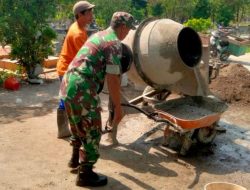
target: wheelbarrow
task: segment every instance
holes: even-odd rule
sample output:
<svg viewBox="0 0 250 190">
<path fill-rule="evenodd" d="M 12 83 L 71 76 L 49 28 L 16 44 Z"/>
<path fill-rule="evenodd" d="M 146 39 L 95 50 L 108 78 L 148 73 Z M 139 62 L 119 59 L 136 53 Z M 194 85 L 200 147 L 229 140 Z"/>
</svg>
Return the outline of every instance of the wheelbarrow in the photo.
<svg viewBox="0 0 250 190">
<path fill-rule="evenodd" d="M 164 132 L 164 145 L 171 147 L 169 148 L 177 149 L 181 155 L 186 155 L 188 152 L 192 144 L 198 142 L 203 144 L 207 144 L 211 143 L 214 139 L 216 135 L 216 127 L 222 113 L 226 110 L 228 106 L 223 102 L 213 97 L 207 97 L 187 96 L 170 100 L 169 100 L 153 105 L 153 111 L 149 112 L 142 109 L 135 105 L 129 103 L 125 104 L 122 104 L 122 106 L 127 106 L 136 109 L 147 116 L 148 118 L 153 120 L 157 122 L 165 123 L 166 125 Z"/>
</svg>

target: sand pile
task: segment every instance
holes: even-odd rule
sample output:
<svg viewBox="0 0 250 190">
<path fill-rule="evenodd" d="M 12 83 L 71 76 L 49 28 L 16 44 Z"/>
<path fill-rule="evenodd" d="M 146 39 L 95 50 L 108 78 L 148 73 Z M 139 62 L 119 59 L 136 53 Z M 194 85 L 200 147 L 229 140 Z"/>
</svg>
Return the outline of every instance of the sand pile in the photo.
<svg viewBox="0 0 250 190">
<path fill-rule="evenodd" d="M 246 68 L 241 65 L 237 64 L 227 64 L 227 65 L 221 68 L 220 71 L 219 75 L 216 79 L 212 80 L 211 84 L 209 85 L 211 92 L 215 94 L 214 95 L 227 102 L 227 103 L 231 103 L 236 104 L 249 106 L 250 104 L 250 73 Z"/>
</svg>

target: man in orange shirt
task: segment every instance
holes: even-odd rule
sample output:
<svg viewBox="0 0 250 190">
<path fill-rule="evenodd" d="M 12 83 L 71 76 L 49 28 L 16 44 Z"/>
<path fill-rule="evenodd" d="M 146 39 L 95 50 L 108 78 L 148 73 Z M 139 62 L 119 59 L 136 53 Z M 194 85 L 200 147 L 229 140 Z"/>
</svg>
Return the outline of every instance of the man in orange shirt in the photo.
<svg viewBox="0 0 250 190">
<path fill-rule="evenodd" d="M 91 4 L 87 1 L 78 1 L 73 7 L 73 12 L 76 20 L 70 27 L 65 38 L 63 45 L 57 65 L 57 72 L 59 76 L 60 82 L 62 79 L 64 74 L 67 70 L 70 63 L 73 59 L 79 50 L 88 38 L 86 29 L 87 25 L 93 21 L 93 14 L 92 10 L 96 5 Z M 68 125 L 68 121 L 65 109 L 63 100 L 60 100 L 59 106 L 57 112 L 58 138 L 62 138 L 67 137 L 71 135 Z M 78 162 L 78 147 L 73 151 L 72 157 L 69 163 L 69 167 L 74 167 Z M 76 141 L 76 145 L 78 140 L 73 136 L 71 138 Z M 77 147 L 77 145 L 75 146 L 72 147 Z M 80 141 L 79 144 L 80 147 Z"/>
<path fill-rule="evenodd" d="M 62 77 L 67 70 L 69 64 L 73 59 L 78 51 L 88 38 L 87 34 L 86 27 L 89 24 L 93 21 L 93 14 L 92 10 L 95 5 L 93 5 L 86 1 L 79 1 L 74 5 L 73 10 L 76 20 L 70 27 L 67 34 L 61 51 L 59 60 L 57 64 L 57 70 L 59 77 Z"/>
</svg>

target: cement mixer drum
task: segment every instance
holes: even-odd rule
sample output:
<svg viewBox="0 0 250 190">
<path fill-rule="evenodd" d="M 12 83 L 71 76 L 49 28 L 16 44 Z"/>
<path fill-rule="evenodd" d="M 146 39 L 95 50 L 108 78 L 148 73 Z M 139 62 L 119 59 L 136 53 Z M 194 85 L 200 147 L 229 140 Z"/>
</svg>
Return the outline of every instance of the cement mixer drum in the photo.
<svg viewBox="0 0 250 190">
<path fill-rule="evenodd" d="M 183 92 L 189 95 L 198 95 L 198 86 L 201 86 L 197 80 L 197 73 L 194 68 L 196 68 L 201 60 L 202 52 L 202 44 L 199 35 L 192 29 L 188 27 L 185 27 L 181 24 L 169 19 L 147 19 L 141 23 L 135 32 L 133 31 L 129 33 L 129 34 L 123 42 L 132 48 L 134 59 L 134 63 L 128 73 L 129 78 L 136 83 L 143 83 L 151 86 L 156 89 L 168 89 Z"/>
</svg>

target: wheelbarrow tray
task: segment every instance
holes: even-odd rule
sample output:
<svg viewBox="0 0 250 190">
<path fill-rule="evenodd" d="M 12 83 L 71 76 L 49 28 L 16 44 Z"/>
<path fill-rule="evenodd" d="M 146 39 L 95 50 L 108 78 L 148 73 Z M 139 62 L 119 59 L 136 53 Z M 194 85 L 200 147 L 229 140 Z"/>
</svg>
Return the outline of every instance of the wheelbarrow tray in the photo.
<svg viewBox="0 0 250 190">
<path fill-rule="evenodd" d="M 188 97 L 179 98 L 166 101 L 162 103 L 155 104 L 154 108 L 160 118 L 165 119 L 177 127 L 186 130 L 190 130 L 198 128 L 207 127 L 211 125 L 220 119 L 222 113 L 226 110 L 228 106 L 223 102 L 217 99 L 208 97 L 193 97 L 188 96 Z"/>
</svg>

